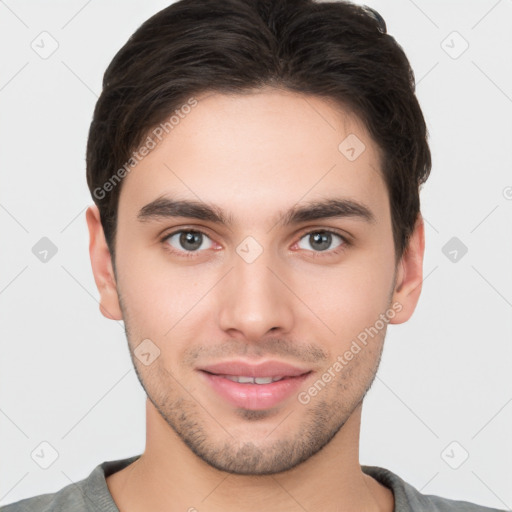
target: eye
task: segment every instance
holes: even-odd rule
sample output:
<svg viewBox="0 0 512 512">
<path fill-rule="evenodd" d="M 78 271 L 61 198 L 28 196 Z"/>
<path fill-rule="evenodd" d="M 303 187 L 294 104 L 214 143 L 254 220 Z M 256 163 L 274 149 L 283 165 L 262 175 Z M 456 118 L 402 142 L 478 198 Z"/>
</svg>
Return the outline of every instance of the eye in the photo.
<svg viewBox="0 0 512 512">
<path fill-rule="evenodd" d="M 165 236 L 161 241 L 172 247 L 172 252 L 180 253 L 187 252 L 192 254 L 184 254 L 184 256 L 193 256 L 194 252 L 197 252 L 201 249 L 208 249 L 212 247 L 212 242 L 206 234 L 200 231 L 192 230 L 179 230 Z"/>
<path fill-rule="evenodd" d="M 211 249 L 214 245 L 210 237 L 201 231 L 190 229 L 180 229 L 164 236 L 161 241 L 170 252 L 181 257 L 196 257 L 201 250 Z M 312 247 L 313 257 L 322 256 L 324 252 L 328 255 L 338 254 L 350 245 L 347 238 L 333 231 L 317 229 L 309 232 L 302 236 L 297 244 L 299 248 L 311 251 L 310 247 L 304 246 L 303 240 Z M 336 237 L 339 241 L 338 245 L 332 248 L 333 241 Z"/>
<path fill-rule="evenodd" d="M 314 252 L 328 252 L 337 253 L 344 249 L 344 248 L 348 243 L 347 239 L 341 235 L 332 231 L 322 230 L 318 230 L 314 231 L 307 232 L 299 241 L 298 244 L 300 248 L 310 250 L 307 246 L 301 245 L 301 241 L 304 240 L 312 247 Z M 333 236 L 341 241 L 333 250 L 332 248 Z"/>
</svg>

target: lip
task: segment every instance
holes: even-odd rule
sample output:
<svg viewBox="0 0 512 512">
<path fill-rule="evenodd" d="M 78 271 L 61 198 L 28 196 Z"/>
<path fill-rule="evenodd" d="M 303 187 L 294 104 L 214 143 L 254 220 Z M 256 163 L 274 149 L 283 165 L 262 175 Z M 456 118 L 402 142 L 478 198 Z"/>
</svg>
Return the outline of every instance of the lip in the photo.
<svg viewBox="0 0 512 512">
<path fill-rule="evenodd" d="M 258 377 L 296 377 L 304 374 L 310 371 L 310 369 L 303 369 L 283 362 L 275 361 L 266 361 L 256 365 L 241 361 L 229 361 L 201 367 L 200 370 L 219 375 L 243 376 Z"/>
<path fill-rule="evenodd" d="M 298 368 L 288 364 L 275 361 L 268 361 L 259 365 L 250 365 L 241 361 L 234 361 L 207 366 L 199 369 L 199 373 L 209 386 L 220 396 L 230 404 L 240 408 L 252 410 L 264 410 L 274 407 L 292 395 L 297 393 L 299 388 L 312 372 L 311 370 Z M 281 380 L 267 384 L 240 383 L 227 379 L 225 375 L 232 375 L 258 377 L 286 377 Z"/>
</svg>

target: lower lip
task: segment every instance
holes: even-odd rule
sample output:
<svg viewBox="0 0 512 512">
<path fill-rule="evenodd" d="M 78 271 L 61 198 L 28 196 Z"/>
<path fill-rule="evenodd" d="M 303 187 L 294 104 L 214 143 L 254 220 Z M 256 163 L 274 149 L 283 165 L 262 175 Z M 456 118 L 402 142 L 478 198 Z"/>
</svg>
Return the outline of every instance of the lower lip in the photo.
<svg viewBox="0 0 512 512">
<path fill-rule="evenodd" d="M 311 372 L 295 377 L 288 377 L 279 381 L 274 382 L 267 384 L 262 384 L 238 383 L 221 376 L 212 374 L 204 371 L 200 371 L 215 391 L 234 406 L 246 409 L 255 410 L 263 410 L 271 408 L 277 405 L 290 396 L 295 393 Z"/>
</svg>

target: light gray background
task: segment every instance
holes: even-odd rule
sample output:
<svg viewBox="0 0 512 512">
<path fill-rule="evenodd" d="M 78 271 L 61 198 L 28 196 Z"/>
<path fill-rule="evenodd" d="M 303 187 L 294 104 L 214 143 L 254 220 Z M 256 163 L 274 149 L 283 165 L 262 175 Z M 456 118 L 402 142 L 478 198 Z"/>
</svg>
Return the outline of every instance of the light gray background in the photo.
<svg viewBox="0 0 512 512">
<path fill-rule="evenodd" d="M 426 222 L 425 282 L 418 308 L 409 323 L 389 327 L 381 367 L 363 408 L 360 463 L 388 467 L 426 494 L 434 494 L 500 508 L 512 507 L 512 387 L 511 383 L 512 239 L 512 139 L 511 0 L 459 1 L 366 1 L 384 16 L 390 32 L 405 49 L 417 77 L 417 93 L 428 124 L 433 160 L 432 175 L 422 191 L 422 209 Z M 75 0 L 45 2 L 0 0 L 0 78 L 0 170 L 1 174 L 0 217 L 3 244 L 0 253 L 1 368 L 0 403 L 0 505 L 59 488 L 87 476 L 98 463 L 141 453 L 145 447 L 144 397 L 129 359 L 122 323 L 102 318 L 89 259 L 85 209 L 92 201 L 85 181 L 85 149 L 87 132 L 105 68 L 117 51 L 144 20 L 167 5 L 168 1 Z M 57 254 L 43 264 L 31 250 L 42 237 L 48 237 L 58 248 Z M 441 251 L 453 236 L 465 244 L 469 252 L 454 262 Z M 58 42 L 59 48 L 45 60 L 31 48 L 32 41 L 48 49 L 51 41 L 40 42 L 44 30 Z M 42 442 L 51 443 L 59 456 L 47 470 L 38 465 L 51 462 L 51 452 Z M 457 469 L 451 468 L 462 460 L 466 450 L 470 457 Z"/>
</svg>

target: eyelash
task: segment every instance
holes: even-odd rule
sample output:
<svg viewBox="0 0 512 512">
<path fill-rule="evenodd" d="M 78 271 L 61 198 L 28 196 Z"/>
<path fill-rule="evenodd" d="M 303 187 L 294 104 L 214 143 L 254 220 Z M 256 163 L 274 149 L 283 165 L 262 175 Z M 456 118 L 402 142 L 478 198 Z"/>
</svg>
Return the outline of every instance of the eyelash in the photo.
<svg viewBox="0 0 512 512">
<path fill-rule="evenodd" d="M 336 249 L 324 251 L 310 251 L 313 253 L 312 258 L 325 257 L 336 255 L 341 253 L 351 246 L 351 242 L 348 238 L 337 231 L 325 229 L 315 229 L 302 233 L 299 238 L 299 242 L 303 238 L 308 235 L 319 233 L 326 234 L 333 234 L 339 237 L 343 243 L 338 247 Z M 180 233 L 198 233 L 210 238 L 207 233 L 197 229 L 189 229 L 183 228 L 164 235 L 160 240 L 161 242 L 170 253 L 179 257 L 186 258 L 194 258 L 200 251 L 177 251 L 165 242 L 174 235 Z"/>
</svg>

